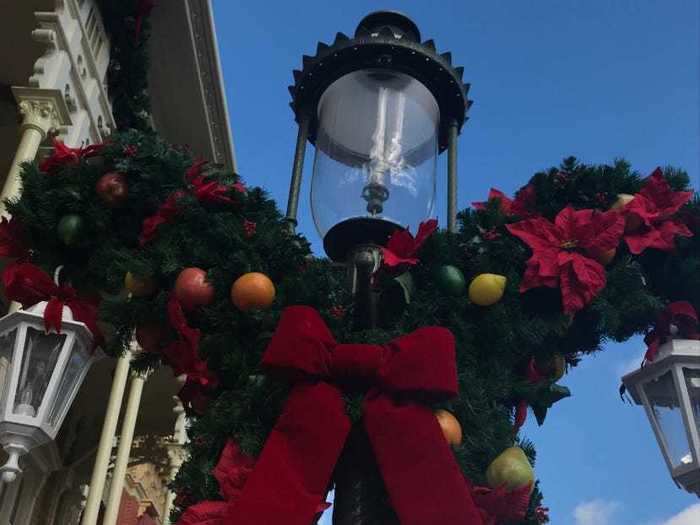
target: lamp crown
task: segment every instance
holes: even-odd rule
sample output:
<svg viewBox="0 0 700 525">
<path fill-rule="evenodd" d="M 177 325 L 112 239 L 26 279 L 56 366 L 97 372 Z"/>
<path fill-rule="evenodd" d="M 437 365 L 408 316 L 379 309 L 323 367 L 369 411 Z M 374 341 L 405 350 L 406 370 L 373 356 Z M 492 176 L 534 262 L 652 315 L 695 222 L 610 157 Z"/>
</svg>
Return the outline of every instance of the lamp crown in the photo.
<svg viewBox="0 0 700 525">
<path fill-rule="evenodd" d="M 371 35 L 380 34 L 387 29 L 392 32 L 395 38 L 405 38 L 414 42 L 420 42 L 421 38 L 420 32 L 416 24 L 408 16 L 396 11 L 376 11 L 365 16 L 359 23 L 355 32 L 355 38 L 360 38 L 368 34 Z"/>
</svg>

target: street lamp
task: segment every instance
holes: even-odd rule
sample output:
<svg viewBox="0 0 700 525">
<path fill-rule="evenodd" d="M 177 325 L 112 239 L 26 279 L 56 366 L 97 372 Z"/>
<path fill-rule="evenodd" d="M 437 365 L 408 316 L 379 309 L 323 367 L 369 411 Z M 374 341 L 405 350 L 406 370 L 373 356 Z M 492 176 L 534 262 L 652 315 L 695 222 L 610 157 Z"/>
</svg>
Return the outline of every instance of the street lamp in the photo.
<svg viewBox="0 0 700 525">
<path fill-rule="evenodd" d="M 466 119 L 466 112 L 471 104 L 467 97 L 469 85 L 462 82 L 463 67 L 453 67 L 450 53 L 437 54 L 433 40 L 421 43 L 420 32 L 414 22 L 400 13 L 381 11 L 366 16 L 359 24 L 352 39 L 339 32 L 332 44 L 318 43 L 316 55 L 303 57 L 303 68 L 293 72 L 295 83 L 289 87 L 298 128 L 298 132 L 287 213 L 289 224 L 295 225 L 306 141 L 316 145 L 311 194 L 312 213 L 327 254 L 334 261 L 352 264 L 358 248 L 384 245 L 394 231 L 409 227 L 415 231 L 421 221 L 431 216 L 434 207 L 436 159 L 441 152 L 448 150 L 448 229 L 456 230 L 456 175 L 457 137 Z"/>
<path fill-rule="evenodd" d="M 2 482 L 13 482 L 20 471 L 19 458 L 34 448 L 54 439 L 88 370 L 95 358 L 92 348 L 92 334 L 83 322 L 74 321 L 70 308 L 63 306 L 61 332 L 45 332 L 43 315 L 48 303 L 43 301 L 25 310 L 14 311 L 0 319 L 0 443 L 9 456 L 8 461 L 0 468 Z"/>
<path fill-rule="evenodd" d="M 673 339 L 661 347 L 656 358 L 641 368 L 624 376 L 623 383 L 636 403 L 644 406 L 651 425 L 672 477 L 678 486 L 683 487 L 686 491 L 700 495 L 700 340 Z"/>
</svg>

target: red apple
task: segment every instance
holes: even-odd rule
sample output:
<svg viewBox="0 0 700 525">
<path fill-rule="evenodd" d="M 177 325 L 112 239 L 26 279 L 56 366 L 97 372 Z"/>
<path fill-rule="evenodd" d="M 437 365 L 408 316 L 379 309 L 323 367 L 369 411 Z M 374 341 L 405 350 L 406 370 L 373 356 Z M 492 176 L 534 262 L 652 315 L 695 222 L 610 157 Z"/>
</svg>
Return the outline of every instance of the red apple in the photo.
<svg viewBox="0 0 700 525">
<path fill-rule="evenodd" d="M 185 310 L 192 310 L 197 307 L 210 304 L 214 298 L 214 289 L 212 285 L 206 281 L 206 271 L 195 267 L 191 267 L 183 270 L 179 275 L 175 284 L 175 295 Z"/>
<path fill-rule="evenodd" d="M 96 184 L 96 192 L 103 202 L 108 206 L 113 208 L 118 207 L 124 204 L 128 197 L 128 187 L 126 177 L 122 174 L 118 172 L 108 172 L 99 179 Z"/>
</svg>

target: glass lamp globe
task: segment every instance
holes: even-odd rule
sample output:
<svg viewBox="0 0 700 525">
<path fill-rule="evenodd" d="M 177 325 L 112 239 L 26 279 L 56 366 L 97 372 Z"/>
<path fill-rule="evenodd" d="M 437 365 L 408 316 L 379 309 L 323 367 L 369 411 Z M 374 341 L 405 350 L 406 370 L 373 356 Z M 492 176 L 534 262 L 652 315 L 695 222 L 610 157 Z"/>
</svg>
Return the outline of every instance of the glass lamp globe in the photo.
<svg viewBox="0 0 700 525">
<path fill-rule="evenodd" d="M 671 475 L 675 482 L 686 490 L 700 496 L 700 341 L 679 339 L 675 339 L 662 346 L 656 358 L 641 368 L 624 376 L 622 381 L 637 404 L 643 405 Z"/>
<path fill-rule="evenodd" d="M 92 349 L 93 336 L 84 323 L 74 321 L 70 308 L 64 306 L 61 333 L 45 332 L 43 316 L 47 303 L 41 302 L 26 310 L 20 310 L 9 314 L 0 319 L 0 443 L 10 457 L 0 469 L 3 481 L 12 483 L 20 472 L 19 458 L 34 448 L 54 439 L 65 417 L 86 374 L 96 357 Z"/>
<path fill-rule="evenodd" d="M 401 72 L 387 69 L 374 68 L 353 71 L 337 79 L 325 90 L 318 103 L 316 145 L 311 192 L 312 213 L 317 229 L 324 240 L 324 247 L 330 259 L 344 261 L 353 247 L 363 244 L 383 244 L 396 229 L 409 228 L 415 232 L 420 222 L 432 215 L 435 201 L 435 181 L 440 113 L 438 104 L 432 93 L 418 80 Z"/>
</svg>

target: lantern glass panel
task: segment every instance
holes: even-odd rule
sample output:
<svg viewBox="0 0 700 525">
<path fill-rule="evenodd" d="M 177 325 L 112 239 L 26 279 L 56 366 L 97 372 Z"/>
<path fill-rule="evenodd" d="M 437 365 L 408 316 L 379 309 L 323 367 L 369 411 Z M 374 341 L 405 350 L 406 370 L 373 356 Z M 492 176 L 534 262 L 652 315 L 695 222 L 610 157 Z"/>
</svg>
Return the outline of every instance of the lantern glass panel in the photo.
<svg viewBox="0 0 700 525">
<path fill-rule="evenodd" d="M 684 424 L 678 396 L 671 370 L 644 385 L 644 389 L 654 417 L 662 434 L 672 467 L 688 464 L 693 461 Z"/>
<path fill-rule="evenodd" d="M 318 105 L 318 124 L 311 194 L 313 218 L 322 238 L 337 225 L 372 228 L 379 222 L 415 229 L 419 223 L 433 213 L 435 197 L 435 174 L 438 145 L 439 108 L 435 98 L 421 82 L 403 73 L 382 69 L 366 69 L 347 74 L 330 85 L 323 94 Z"/>
<path fill-rule="evenodd" d="M 47 334 L 28 325 L 24 345 L 24 349 L 19 374 L 13 412 L 17 414 L 32 417 L 36 416 L 42 401 L 58 359 L 66 339 L 66 334 Z"/>
<path fill-rule="evenodd" d="M 12 367 L 12 360 L 17 330 L 14 329 L 0 335 L 0 416 L 4 413 L 6 403 L 9 392 Z"/>
<path fill-rule="evenodd" d="M 690 402 L 695 424 L 699 435 L 700 433 L 700 369 L 694 369 L 684 368 L 683 370 Z"/>
<path fill-rule="evenodd" d="M 82 338 L 76 337 L 68 360 L 59 384 L 53 404 L 50 409 L 48 420 L 49 425 L 53 428 L 57 427 L 60 423 L 61 417 L 69 407 L 72 395 L 77 387 L 80 379 L 89 364 L 90 358 Z"/>
</svg>

